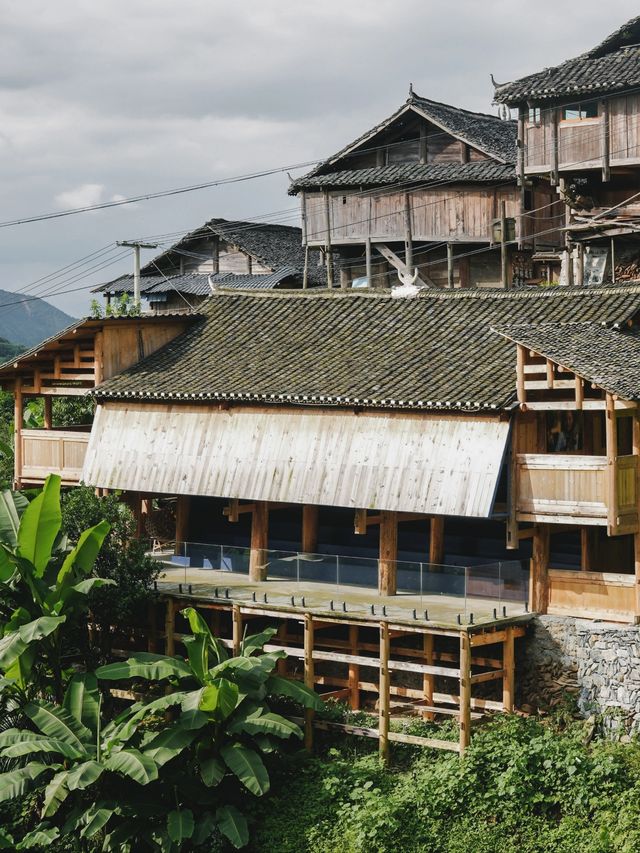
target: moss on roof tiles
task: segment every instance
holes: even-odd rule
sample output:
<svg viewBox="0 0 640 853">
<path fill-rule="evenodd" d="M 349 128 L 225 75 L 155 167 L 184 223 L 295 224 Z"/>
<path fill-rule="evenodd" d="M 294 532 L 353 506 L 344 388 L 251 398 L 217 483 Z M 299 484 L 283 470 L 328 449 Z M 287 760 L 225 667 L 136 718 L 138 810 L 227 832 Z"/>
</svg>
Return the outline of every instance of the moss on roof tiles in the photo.
<svg viewBox="0 0 640 853">
<path fill-rule="evenodd" d="M 525 289 L 513 292 L 478 290 L 453 291 L 425 290 L 415 299 L 395 299 L 387 293 L 324 292 L 219 294 L 210 298 L 201 308 L 203 319 L 154 355 L 99 387 L 95 393 L 100 398 L 167 399 L 185 400 L 230 399 L 280 403 L 287 401 L 300 403 L 461 410 L 510 408 L 515 398 L 515 349 L 491 329 L 512 324 L 574 321 L 613 324 L 626 322 L 640 311 L 640 285 L 584 289 Z"/>
</svg>

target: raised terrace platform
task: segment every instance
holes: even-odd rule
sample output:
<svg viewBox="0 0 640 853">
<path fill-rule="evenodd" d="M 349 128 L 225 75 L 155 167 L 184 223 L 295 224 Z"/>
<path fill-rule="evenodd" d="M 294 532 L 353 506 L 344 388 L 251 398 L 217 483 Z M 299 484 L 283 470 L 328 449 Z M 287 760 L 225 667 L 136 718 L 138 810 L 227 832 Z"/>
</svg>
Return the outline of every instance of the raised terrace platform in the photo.
<svg viewBox="0 0 640 853">
<path fill-rule="evenodd" d="M 205 617 L 215 635 L 237 654 L 243 637 L 273 627 L 277 632 L 265 651 L 285 650 L 287 658 L 279 663 L 280 675 L 305 682 L 322 696 L 346 702 L 353 710 L 368 709 L 378 714 L 378 728 L 333 723 L 307 715 L 304 722 L 306 747 L 311 748 L 314 728 L 340 730 L 349 734 L 378 739 L 381 756 L 387 760 L 392 741 L 463 753 L 470 741 L 472 723 L 491 713 L 514 711 L 515 685 L 515 640 L 523 636 L 530 617 L 525 603 L 489 597 L 402 593 L 395 596 L 379 596 L 374 588 L 282 578 L 252 583 L 246 574 L 214 569 L 198 569 L 168 565 L 157 584 L 160 602 L 164 607 L 164 630 L 160 632 L 157 618 L 149 640 L 149 649 L 158 649 L 162 640 L 167 654 L 175 654 L 188 627 L 180 612 L 191 605 Z M 428 721 L 453 717 L 459 721 L 458 740 L 419 737 L 403 732 L 399 722 L 416 715 Z"/>
</svg>

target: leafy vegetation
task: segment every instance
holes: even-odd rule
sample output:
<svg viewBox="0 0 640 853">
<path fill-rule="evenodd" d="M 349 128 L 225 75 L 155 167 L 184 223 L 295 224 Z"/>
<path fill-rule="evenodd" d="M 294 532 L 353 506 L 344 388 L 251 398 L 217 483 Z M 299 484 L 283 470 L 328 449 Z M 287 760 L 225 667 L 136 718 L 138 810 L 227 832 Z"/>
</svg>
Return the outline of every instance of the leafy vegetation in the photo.
<svg viewBox="0 0 640 853">
<path fill-rule="evenodd" d="M 0 363 L 1 363 L 15 357 L 24 351 L 25 347 L 19 344 L 13 343 L 2 337 L 0 337 Z"/>
</svg>

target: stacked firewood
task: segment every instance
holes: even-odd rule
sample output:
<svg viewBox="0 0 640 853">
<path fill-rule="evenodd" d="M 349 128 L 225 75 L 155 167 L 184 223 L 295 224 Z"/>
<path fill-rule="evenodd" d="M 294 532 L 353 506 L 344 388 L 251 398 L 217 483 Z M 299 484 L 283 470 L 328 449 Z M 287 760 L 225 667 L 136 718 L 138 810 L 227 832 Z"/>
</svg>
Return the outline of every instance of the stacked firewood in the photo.
<svg viewBox="0 0 640 853">
<path fill-rule="evenodd" d="M 640 280 L 640 255 L 633 260 L 626 260 L 617 264 L 615 268 L 615 277 L 616 281 L 621 281 Z"/>
</svg>

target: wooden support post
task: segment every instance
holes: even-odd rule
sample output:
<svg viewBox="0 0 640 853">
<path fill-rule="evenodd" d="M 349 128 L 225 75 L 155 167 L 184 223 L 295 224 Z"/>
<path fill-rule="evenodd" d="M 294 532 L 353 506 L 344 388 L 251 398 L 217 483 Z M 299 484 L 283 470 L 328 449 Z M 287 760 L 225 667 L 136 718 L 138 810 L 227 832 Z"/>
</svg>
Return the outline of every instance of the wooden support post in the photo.
<svg viewBox="0 0 640 853">
<path fill-rule="evenodd" d="M 517 162 L 517 179 L 519 191 L 519 213 L 518 236 L 518 248 L 523 249 L 527 235 L 526 205 L 525 156 L 526 145 L 525 138 L 525 118 L 527 113 L 525 107 L 520 107 L 518 117 Z"/>
<path fill-rule="evenodd" d="M 432 707 L 434 703 L 434 698 L 435 676 L 432 674 L 423 674 L 423 697 L 426 705 Z M 434 638 L 433 634 L 425 633 L 423 639 L 424 663 L 429 666 L 433 665 Z M 423 719 L 432 721 L 435 717 L 434 713 L 426 710 L 422 715 Z"/>
<path fill-rule="evenodd" d="M 471 651 L 470 638 L 467 631 L 461 631 L 460 636 L 460 680 L 459 699 L 460 703 L 459 714 L 459 746 L 461 757 L 469 745 L 470 741 L 471 707 Z"/>
<path fill-rule="evenodd" d="M 612 283 L 616 283 L 616 278 L 615 267 L 616 263 L 615 258 L 615 242 L 614 237 L 611 237 L 611 275 Z"/>
<path fill-rule="evenodd" d="M 576 244 L 576 266 L 574 279 L 574 283 L 578 286 L 584 286 L 584 245 L 581 241 Z"/>
<path fill-rule="evenodd" d="M 240 653 L 242 641 L 243 628 L 242 621 L 242 616 L 239 605 L 235 604 L 232 607 L 232 633 L 233 655 L 237 657 Z"/>
<path fill-rule="evenodd" d="M 381 762 L 388 763 L 389 757 L 390 677 L 388 665 L 390 653 L 390 638 L 388 622 L 380 622 L 380 651 L 379 658 L 380 662 L 379 679 L 379 752 Z"/>
<path fill-rule="evenodd" d="M 188 540 L 189 509 L 190 505 L 190 496 L 182 495 L 177 496 L 176 511 L 176 531 L 175 554 L 180 553 L 179 547 L 185 544 Z"/>
<path fill-rule="evenodd" d="M 411 211 L 411 205 L 409 193 L 405 193 L 405 265 L 407 274 L 411 275 L 413 272 L 413 249 L 412 234 Z"/>
<path fill-rule="evenodd" d="M 530 596 L 531 600 L 531 610 L 543 614 L 547 613 L 549 592 L 549 579 L 548 575 L 550 543 L 550 532 L 548 524 L 535 525 L 532 544 L 531 577 L 531 588 Z"/>
<path fill-rule="evenodd" d="M 501 283 L 503 288 L 508 289 L 512 288 L 509 279 L 509 260 L 507 234 L 506 213 L 506 203 L 503 199 L 501 203 L 501 212 L 500 216 L 501 226 Z"/>
<path fill-rule="evenodd" d="M 602 182 L 609 182 L 610 178 L 610 139 L 609 128 L 610 124 L 609 103 L 606 99 L 601 102 L 601 146 L 602 168 Z"/>
<path fill-rule="evenodd" d="M 581 548 L 581 571 L 592 571 L 591 535 L 591 531 L 589 527 L 584 526 L 580 528 Z"/>
<path fill-rule="evenodd" d="M 371 238 L 367 236 L 365 243 L 365 259 L 366 269 L 367 285 L 369 289 L 375 286 L 372 269 L 372 249 Z"/>
<path fill-rule="evenodd" d="M 359 665 L 350 662 L 348 672 L 349 696 L 350 706 L 352 710 L 359 710 L 360 706 L 359 677 L 360 669 Z M 349 646 L 351 655 L 357 656 L 359 651 L 358 646 L 358 639 L 359 629 L 357 625 L 349 625 Z"/>
<path fill-rule="evenodd" d="M 303 278 L 303 282 L 302 286 L 304 290 L 308 288 L 308 278 L 309 256 L 309 246 L 305 244 L 304 253 L 304 259 Z"/>
<path fill-rule="evenodd" d="M 22 471 L 23 465 L 22 442 L 23 416 L 23 405 L 22 378 L 18 376 L 15 380 L 14 391 L 14 480 L 16 488 L 21 488 L 22 482 Z"/>
<path fill-rule="evenodd" d="M 559 156 L 558 133 L 558 111 L 555 107 L 550 110 L 551 117 L 551 169 L 550 182 L 552 186 L 556 186 L 559 181 Z"/>
<path fill-rule="evenodd" d="M 441 566 L 444 558 L 444 516 L 433 516 L 430 520 L 429 561 L 431 565 Z"/>
<path fill-rule="evenodd" d="M 343 290 L 347 290 L 350 282 L 349 271 L 347 267 L 343 264 L 340 268 L 339 274 L 340 282 L 340 288 Z"/>
<path fill-rule="evenodd" d="M 503 701 L 504 711 L 508 713 L 512 713 L 514 709 L 514 705 L 515 697 L 514 693 L 515 683 L 515 648 L 513 627 L 506 627 L 506 635 L 503 644 Z"/>
<path fill-rule="evenodd" d="M 393 511 L 381 511 L 380 516 L 379 562 L 379 594 L 385 596 L 395 595 L 397 590 L 397 552 L 398 528 L 397 513 Z"/>
<path fill-rule="evenodd" d="M 44 428 L 49 430 L 53 428 L 52 407 L 52 397 L 48 395 L 44 397 Z"/>
<path fill-rule="evenodd" d="M 518 476 L 517 453 L 518 417 L 517 412 L 512 420 L 509 444 L 507 491 L 507 504 L 508 514 L 506 524 L 506 549 L 511 550 L 519 549 L 519 535 L 517 515 L 518 499 Z"/>
<path fill-rule="evenodd" d="M 454 288 L 454 265 L 453 248 L 453 244 L 449 242 L 447 245 L 447 283 L 449 288 Z"/>
<path fill-rule="evenodd" d="M 213 275 L 217 275 L 219 272 L 219 237 L 215 235 L 213 239 L 212 254 L 212 271 Z"/>
<path fill-rule="evenodd" d="M 516 366 L 517 372 L 517 395 L 518 403 L 521 405 L 526 402 L 525 377 L 525 373 L 524 369 L 526 361 L 526 354 L 524 346 L 517 344 L 516 352 L 517 358 L 517 362 Z"/>
<path fill-rule="evenodd" d="M 319 507 L 314 505 L 304 505 L 302 512 L 302 551 L 305 553 L 314 553 L 317 551 L 318 529 Z"/>
<path fill-rule="evenodd" d="M 616 476 L 618 448 L 617 443 L 617 418 L 614 399 L 612 394 L 607 393 L 606 398 L 605 431 L 606 438 L 607 472 L 608 535 L 613 535 L 618 523 Z"/>
<path fill-rule="evenodd" d="M 575 401 L 577 410 L 582 410 L 583 406 L 584 396 L 584 387 L 582 378 L 577 375 L 575 377 Z"/>
<path fill-rule="evenodd" d="M 166 603 L 165 624 L 165 654 L 171 657 L 175 655 L 175 646 L 174 629 L 175 611 L 173 599 L 169 599 Z"/>
<path fill-rule="evenodd" d="M 324 193 L 325 217 L 325 255 L 327 275 L 327 287 L 332 288 L 334 283 L 333 278 L 333 256 L 331 238 L 330 196 L 326 190 Z"/>
<path fill-rule="evenodd" d="M 250 560 L 249 574 L 251 582 L 260 582 L 266 580 L 267 576 L 268 521 L 268 503 L 264 501 L 257 501 L 252 514 Z"/>
<path fill-rule="evenodd" d="M 95 336 L 94 341 L 94 383 L 97 387 L 104 379 L 104 360 L 103 337 L 103 331 L 98 331 Z"/>
<path fill-rule="evenodd" d="M 314 636 L 314 628 L 312 615 L 309 613 L 305 613 L 304 618 L 304 682 L 307 688 L 313 691 L 315 682 L 314 675 L 314 663 L 313 658 Z M 304 744 L 307 751 L 311 752 L 313 748 L 313 725 L 314 713 L 312 709 L 305 709 Z"/>
</svg>

